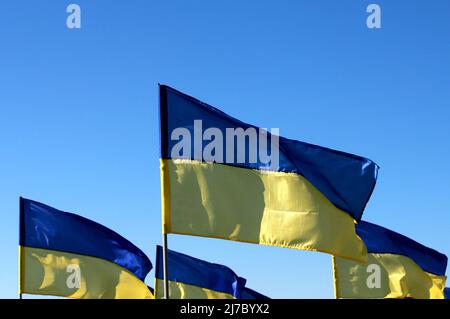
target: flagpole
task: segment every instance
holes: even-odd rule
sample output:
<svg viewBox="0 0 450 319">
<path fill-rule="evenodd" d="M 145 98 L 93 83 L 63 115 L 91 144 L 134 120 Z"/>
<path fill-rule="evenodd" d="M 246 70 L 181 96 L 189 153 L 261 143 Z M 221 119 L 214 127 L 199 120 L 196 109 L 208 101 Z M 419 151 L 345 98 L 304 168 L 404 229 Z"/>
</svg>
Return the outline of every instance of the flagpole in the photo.
<svg viewBox="0 0 450 319">
<path fill-rule="evenodd" d="M 167 214 L 170 214 L 170 201 L 168 200 L 169 178 L 167 169 L 164 165 L 165 151 L 167 147 L 168 135 L 168 121 L 167 106 L 166 87 L 158 83 L 159 93 L 159 106 L 160 128 L 160 136 L 161 158 L 160 162 L 161 166 L 161 178 L 162 222 L 163 244 L 163 265 L 164 287 L 164 299 L 169 299 L 168 268 L 168 261 L 167 252 L 168 248 L 167 237 Z"/>
<path fill-rule="evenodd" d="M 169 299 L 169 293 L 168 276 L 168 272 L 167 253 L 167 233 L 164 232 L 163 235 L 163 266 L 164 286 L 164 299 Z"/>
<path fill-rule="evenodd" d="M 161 166 L 161 184 L 162 206 L 162 222 L 163 244 L 163 265 L 164 287 L 164 299 L 169 299 L 168 269 L 167 246 L 168 248 L 167 237 L 167 227 L 166 214 L 170 214 L 170 203 L 167 196 L 169 196 L 166 192 L 168 191 L 169 183 L 169 178 L 167 168 L 164 167 L 164 163 L 165 149 L 167 148 L 168 134 L 168 121 L 167 106 L 166 87 L 158 83 L 159 91 L 159 105 L 160 127 Z"/>
<path fill-rule="evenodd" d="M 24 234 L 23 232 L 24 222 L 23 217 L 24 219 L 23 213 L 24 215 L 23 199 L 20 195 L 19 200 L 19 255 L 18 253 L 19 265 L 18 270 L 19 298 L 21 301 L 22 297 L 22 279 L 23 281 L 22 274 L 22 259 L 23 261 L 22 254 L 21 239 Z"/>
<path fill-rule="evenodd" d="M 18 287 L 19 299 L 22 299 L 22 249 L 19 243 L 18 256 Z"/>
<path fill-rule="evenodd" d="M 18 271 L 19 283 L 19 290 L 18 288 L 19 294 L 19 298 L 21 301 L 22 297 L 22 250 L 19 244 L 19 267 Z"/>
</svg>

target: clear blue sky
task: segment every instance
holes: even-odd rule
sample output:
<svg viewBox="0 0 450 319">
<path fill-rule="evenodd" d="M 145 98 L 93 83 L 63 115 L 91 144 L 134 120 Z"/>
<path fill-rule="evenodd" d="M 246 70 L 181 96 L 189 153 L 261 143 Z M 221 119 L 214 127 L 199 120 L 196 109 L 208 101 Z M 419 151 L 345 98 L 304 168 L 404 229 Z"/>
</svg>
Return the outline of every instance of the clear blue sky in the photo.
<svg viewBox="0 0 450 319">
<path fill-rule="evenodd" d="M 207 102 L 244 121 L 265 127 L 279 127 L 282 135 L 368 157 L 381 165 L 378 183 L 363 218 L 400 232 L 444 253 L 450 255 L 450 56 L 450 1 L 359 1 L 355 0 L 327 1 L 198 1 L 82 1 L 33 1 L 3 0 L 0 5 L 0 245 L 2 264 L 0 275 L 0 297 L 17 297 L 18 199 L 21 195 L 92 219 L 117 231 L 140 247 L 154 262 L 155 246 L 161 243 L 158 114 L 158 82 L 167 84 Z M 333 298 L 331 255 L 210 239 L 170 235 L 170 248 L 193 256 L 228 265 L 247 280 L 249 286 L 272 297 L 303 298 Z M 366 6 L 374 2 L 380 4 L 382 11 L 382 30 L 369 30 L 366 26 Z M 70 31 L 66 26 L 66 6 L 72 2 L 79 4 L 82 10 L 82 29 Z M 147 282 L 153 286 L 153 270 Z"/>
</svg>

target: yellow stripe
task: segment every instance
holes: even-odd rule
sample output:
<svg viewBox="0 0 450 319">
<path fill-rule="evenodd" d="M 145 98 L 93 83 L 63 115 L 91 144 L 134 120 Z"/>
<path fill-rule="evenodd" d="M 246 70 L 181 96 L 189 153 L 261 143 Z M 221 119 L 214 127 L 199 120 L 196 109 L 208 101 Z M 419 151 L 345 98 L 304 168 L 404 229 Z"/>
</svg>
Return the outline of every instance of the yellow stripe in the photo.
<svg viewBox="0 0 450 319">
<path fill-rule="evenodd" d="M 18 253 L 19 266 L 18 275 L 18 279 L 19 295 L 23 293 L 22 283 L 23 273 L 22 275 L 23 270 L 23 266 L 22 251 L 21 246 L 19 246 Z"/>
<path fill-rule="evenodd" d="M 446 277 L 428 273 L 422 270 L 413 260 L 408 257 L 394 254 L 369 254 L 368 263 L 358 263 L 340 258 L 333 258 L 333 264 L 335 280 L 335 293 L 338 298 L 404 298 L 427 299 L 444 299 L 443 290 L 445 286 Z"/>
<path fill-rule="evenodd" d="M 161 199 L 162 205 L 162 234 L 166 234 L 170 226 L 170 197 L 165 195 L 170 193 L 170 188 L 169 173 L 167 165 L 164 160 L 160 160 L 161 182 Z"/>
<path fill-rule="evenodd" d="M 182 160 L 163 160 L 163 169 L 169 173 L 170 189 L 164 188 L 164 202 L 170 199 L 170 214 L 165 214 L 165 223 L 168 227 L 167 232 L 171 233 L 209 237 L 252 243 L 324 252 L 359 261 L 365 261 L 367 257 L 365 245 L 355 232 L 354 220 L 346 213 L 337 208 L 303 177 L 296 174 L 253 170 L 225 165 Z"/>
<path fill-rule="evenodd" d="M 99 258 L 76 254 L 28 247 L 22 247 L 23 261 L 22 259 L 23 270 L 22 285 L 23 293 L 43 295 L 48 295 L 86 299 L 100 298 L 111 299 L 151 299 L 153 297 L 147 286 L 133 274 L 124 268 L 111 262 Z"/>
<path fill-rule="evenodd" d="M 231 295 L 226 293 L 220 292 L 215 291 L 200 287 L 183 283 L 173 281 L 169 281 L 169 299 L 236 299 Z M 164 290 L 164 284 L 163 280 L 155 278 L 155 299 L 162 299 L 164 296 L 163 292 Z"/>
</svg>

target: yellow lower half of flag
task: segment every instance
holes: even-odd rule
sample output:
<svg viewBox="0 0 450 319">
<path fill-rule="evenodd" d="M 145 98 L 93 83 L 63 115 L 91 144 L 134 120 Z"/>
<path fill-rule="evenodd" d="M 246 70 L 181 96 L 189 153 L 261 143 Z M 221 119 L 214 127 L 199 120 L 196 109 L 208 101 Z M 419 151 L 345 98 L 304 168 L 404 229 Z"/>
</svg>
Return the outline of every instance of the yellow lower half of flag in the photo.
<svg viewBox="0 0 450 319">
<path fill-rule="evenodd" d="M 220 292 L 200 287 L 183 283 L 173 281 L 169 281 L 169 299 L 235 299 L 232 295 L 222 292 Z M 164 280 L 155 278 L 155 299 L 162 299 L 164 296 Z"/>
<path fill-rule="evenodd" d="M 172 233 L 217 238 L 252 243 L 324 252 L 358 261 L 366 261 L 367 257 L 366 248 L 361 239 L 356 235 L 354 221 L 350 215 L 337 208 L 310 183 L 303 177 L 297 174 L 246 169 L 226 165 L 184 160 L 165 160 L 161 160 L 163 199 L 163 230 L 167 233 Z"/>
<path fill-rule="evenodd" d="M 447 277 L 439 276 L 424 271 L 411 259 L 405 256 L 393 254 L 369 254 L 368 263 L 359 263 L 347 260 L 341 258 L 333 257 L 333 263 L 336 298 L 403 298 L 426 299 L 444 299 L 443 291 Z"/>
<path fill-rule="evenodd" d="M 93 257 L 70 253 L 22 246 L 19 253 L 21 261 L 20 278 L 20 292 L 30 294 L 59 296 L 72 298 L 91 299 L 103 298 L 108 299 L 152 299 L 153 295 L 145 284 L 133 274 L 124 268 L 109 261 Z"/>
</svg>

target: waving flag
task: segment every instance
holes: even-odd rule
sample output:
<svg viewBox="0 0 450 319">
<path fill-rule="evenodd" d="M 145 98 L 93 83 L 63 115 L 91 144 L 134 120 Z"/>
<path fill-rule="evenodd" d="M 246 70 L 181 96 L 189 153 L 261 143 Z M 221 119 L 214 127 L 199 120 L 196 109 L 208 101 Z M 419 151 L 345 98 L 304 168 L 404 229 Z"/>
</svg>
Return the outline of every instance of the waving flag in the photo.
<svg viewBox="0 0 450 319">
<path fill-rule="evenodd" d="M 169 299 L 240 299 L 245 288 L 246 280 L 238 276 L 229 268 L 225 266 L 208 262 L 180 253 L 174 251 L 168 250 L 167 254 L 168 258 L 168 272 L 169 294 Z M 162 298 L 164 289 L 163 284 L 163 250 L 161 246 L 157 246 L 157 250 L 155 272 L 155 298 Z"/>
<path fill-rule="evenodd" d="M 376 182 L 378 167 L 374 162 L 365 158 L 285 138 L 235 119 L 215 108 L 166 86 L 160 86 L 161 140 L 161 163 L 163 218 L 163 232 L 217 238 L 244 242 L 324 252 L 364 262 L 367 258 L 364 244 L 355 233 L 354 221 L 360 219 Z"/>
<path fill-rule="evenodd" d="M 364 241 L 368 249 L 369 257 L 367 263 L 359 263 L 341 258 L 333 257 L 333 263 L 335 282 L 335 291 L 337 298 L 396 298 L 439 299 L 444 298 L 444 290 L 446 279 L 445 274 L 447 263 L 447 256 L 424 246 L 402 235 L 377 225 L 362 221 L 356 225 L 356 232 Z"/>
<path fill-rule="evenodd" d="M 75 298 L 131 298 L 136 299 L 153 297 L 150 291 L 143 281 L 152 267 L 150 260 L 142 251 L 117 233 L 95 222 L 74 214 L 60 211 L 38 202 L 21 198 L 20 203 L 21 208 L 20 219 L 20 293 L 61 296 Z"/>
</svg>

